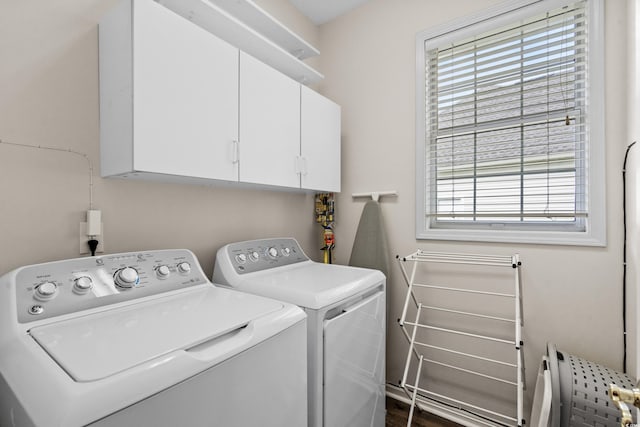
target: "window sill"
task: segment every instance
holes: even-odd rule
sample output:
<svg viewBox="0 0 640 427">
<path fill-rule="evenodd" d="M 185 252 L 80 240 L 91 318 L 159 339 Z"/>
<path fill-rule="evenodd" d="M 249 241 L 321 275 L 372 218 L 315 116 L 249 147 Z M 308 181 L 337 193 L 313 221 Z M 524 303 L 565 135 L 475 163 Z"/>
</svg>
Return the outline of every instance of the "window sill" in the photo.
<svg viewBox="0 0 640 427">
<path fill-rule="evenodd" d="M 527 231 L 501 230 L 464 230 L 442 229 L 431 229 L 416 233 L 416 240 L 442 240 L 457 241 L 528 244 L 558 245 L 579 246 L 605 247 L 607 242 L 604 233 L 597 235 L 587 232 Z"/>
</svg>

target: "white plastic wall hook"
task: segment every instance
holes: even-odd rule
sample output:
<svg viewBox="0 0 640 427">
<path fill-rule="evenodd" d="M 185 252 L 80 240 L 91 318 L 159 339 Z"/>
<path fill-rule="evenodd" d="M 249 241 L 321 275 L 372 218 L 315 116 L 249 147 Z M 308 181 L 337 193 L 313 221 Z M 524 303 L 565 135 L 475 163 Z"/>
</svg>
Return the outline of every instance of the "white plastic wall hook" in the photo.
<svg viewBox="0 0 640 427">
<path fill-rule="evenodd" d="M 370 197 L 375 201 L 379 201 L 380 197 L 383 196 L 397 196 L 398 192 L 394 190 L 390 191 L 380 191 L 374 192 L 358 193 L 354 193 L 353 192 L 352 197 L 356 198 L 357 197 Z"/>
</svg>

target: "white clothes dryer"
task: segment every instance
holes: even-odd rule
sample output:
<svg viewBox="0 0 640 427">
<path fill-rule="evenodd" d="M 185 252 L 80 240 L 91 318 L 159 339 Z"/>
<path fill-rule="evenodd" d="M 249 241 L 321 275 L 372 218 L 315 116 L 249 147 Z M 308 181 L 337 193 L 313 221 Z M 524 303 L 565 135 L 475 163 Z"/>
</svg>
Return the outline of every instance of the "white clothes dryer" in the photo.
<svg viewBox="0 0 640 427">
<path fill-rule="evenodd" d="M 213 286 L 203 272 L 194 254 L 187 250 L 163 250 L 81 258 L 21 267 L 0 278 L 0 426 L 101 426 L 237 426 L 305 426 L 307 422 L 306 397 L 306 317 L 303 311 L 291 304 Z"/>
<path fill-rule="evenodd" d="M 295 304 L 303 308 L 308 316 L 308 347 L 309 427 L 334 427 L 385 426 L 385 294 L 386 278 L 381 271 L 313 262 L 304 253 L 294 238 L 276 238 L 233 243 L 218 249 L 213 276 L 214 283 Z"/>
</svg>

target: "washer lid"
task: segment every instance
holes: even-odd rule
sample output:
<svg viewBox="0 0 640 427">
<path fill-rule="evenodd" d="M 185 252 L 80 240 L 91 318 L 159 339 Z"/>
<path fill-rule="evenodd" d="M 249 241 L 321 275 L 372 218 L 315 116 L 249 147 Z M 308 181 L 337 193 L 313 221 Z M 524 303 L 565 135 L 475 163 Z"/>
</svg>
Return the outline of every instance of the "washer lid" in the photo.
<svg viewBox="0 0 640 427">
<path fill-rule="evenodd" d="M 37 342 L 75 381 L 80 382 L 99 380 L 174 351 L 188 348 L 242 327 L 254 319 L 282 309 L 283 303 L 211 286 L 206 286 L 172 296 L 163 297 L 150 301 L 79 317 L 69 320 L 34 328 L 29 332 Z"/>
<path fill-rule="evenodd" d="M 234 277 L 238 281 L 229 285 L 240 290 L 295 304 L 299 306 L 317 310 L 331 305 L 375 287 L 385 280 L 384 274 L 377 270 L 331 264 L 325 264 L 314 262 L 305 262 L 261 271 Z"/>
</svg>

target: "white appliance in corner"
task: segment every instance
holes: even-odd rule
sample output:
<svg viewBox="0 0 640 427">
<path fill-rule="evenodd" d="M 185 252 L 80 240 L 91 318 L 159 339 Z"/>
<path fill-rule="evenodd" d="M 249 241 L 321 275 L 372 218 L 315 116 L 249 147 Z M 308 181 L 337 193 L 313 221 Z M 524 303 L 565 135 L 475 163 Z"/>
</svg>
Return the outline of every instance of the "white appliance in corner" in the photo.
<svg viewBox="0 0 640 427">
<path fill-rule="evenodd" d="M 195 256 L 187 250 L 161 250 L 82 258 L 22 267 L 0 277 L 0 426 L 78 427 L 83 426 L 236 426 L 306 426 L 306 316 L 298 307 L 278 301 L 213 286 L 204 274 Z"/>
<path fill-rule="evenodd" d="M 217 253 L 213 277 L 214 283 L 296 304 L 304 309 L 308 316 L 308 350 L 309 426 L 342 427 L 385 426 L 385 293 L 386 279 L 381 271 L 313 262 L 304 253 L 294 238 L 276 238 L 232 243 L 221 248 Z"/>
</svg>

